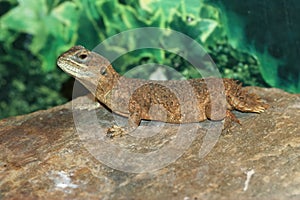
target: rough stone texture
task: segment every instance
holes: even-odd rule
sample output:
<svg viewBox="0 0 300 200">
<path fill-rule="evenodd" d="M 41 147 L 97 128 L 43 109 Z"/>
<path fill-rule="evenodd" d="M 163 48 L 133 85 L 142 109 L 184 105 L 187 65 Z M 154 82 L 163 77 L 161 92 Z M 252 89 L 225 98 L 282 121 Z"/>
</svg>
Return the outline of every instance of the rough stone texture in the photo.
<svg viewBox="0 0 300 200">
<path fill-rule="evenodd" d="M 87 97 L 82 97 L 73 101 L 73 111 L 71 102 L 45 111 L 40 111 L 27 115 L 0 120 L 0 199 L 151 199 L 272 199 L 300 199 L 300 96 L 289 94 L 277 89 L 249 88 L 268 102 L 272 106 L 263 114 L 236 113 L 242 125 L 234 124 L 227 133 L 220 135 L 215 131 L 221 122 L 211 122 L 182 126 L 185 131 L 183 139 L 192 143 L 185 149 L 180 149 L 180 141 L 172 146 L 170 141 L 174 141 L 179 126 L 155 122 L 145 123 L 138 130 L 135 136 L 140 134 L 145 138 L 129 136 L 111 139 L 105 137 L 105 129 L 113 123 L 113 118 L 106 109 L 96 104 L 85 104 Z M 115 169 L 104 164 L 97 156 L 118 160 L 126 171 L 134 169 L 135 164 L 130 164 L 131 160 L 122 157 L 122 152 L 110 152 L 105 145 L 116 145 L 123 149 L 142 155 L 152 151 L 156 151 L 168 144 L 170 156 L 178 147 L 183 154 L 176 160 L 164 167 L 155 171 L 140 173 L 130 173 Z M 98 119 L 98 125 L 91 123 L 89 113 L 96 112 Z M 147 137 L 146 133 L 151 134 L 151 130 L 163 127 L 158 134 Z M 153 159 L 153 163 L 148 162 L 150 167 L 165 161 Z M 73 115 L 82 117 L 79 123 L 74 125 Z M 84 134 L 89 130 L 94 131 L 94 135 Z M 106 143 L 97 144 L 99 138 Z"/>
</svg>

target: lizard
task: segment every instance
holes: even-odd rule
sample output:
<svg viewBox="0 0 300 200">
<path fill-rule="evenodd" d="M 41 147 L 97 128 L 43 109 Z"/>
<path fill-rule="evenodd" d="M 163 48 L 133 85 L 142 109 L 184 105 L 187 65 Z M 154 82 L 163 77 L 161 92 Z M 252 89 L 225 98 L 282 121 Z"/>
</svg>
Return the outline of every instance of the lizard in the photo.
<svg viewBox="0 0 300 200">
<path fill-rule="evenodd" d="M 61 69 L 81 82 L 96 98 L 101 103 L 115 113 L 128 118 L 128 126 L 124 127 L 114 126 L 108 129 L 107 136 L 112 137 L 119 135 L 123 135 L 137 128 L 142 120 L 152 120 L 178 124 L 200 122 L 207 120 L 217 121 L 225 119 L 231 123 L 233 121 L 240 124 L 240 122 L 232 112 L 232 110 L 236 110 L 244 112 L 262 113 L 270 106 L 255 94 L 249 92 L 237 80 L 226 78 L 216 78 L 212 77 L 183 80 L 169 80 L 163 81 L 129 78 L 122 76 L 116 71 L 108 60 L 102 56 L 81 46 L 74 46 L 59 56 L 57 60 L 57 64 Z"/>
</svg>

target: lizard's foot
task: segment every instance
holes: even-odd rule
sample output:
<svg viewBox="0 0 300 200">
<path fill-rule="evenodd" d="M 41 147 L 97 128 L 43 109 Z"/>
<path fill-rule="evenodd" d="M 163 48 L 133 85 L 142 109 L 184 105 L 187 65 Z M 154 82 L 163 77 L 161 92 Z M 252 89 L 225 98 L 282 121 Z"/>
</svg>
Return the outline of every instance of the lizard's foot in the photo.
<svg viewBox="0 0 300 200">
<path fill-rule="evenodd" d="M 106 136 L 110 138 L 119 137 L 121 137 L 127 133 L 127 132 L 124 128 L 114 125 L 112 127 L 107 130 L 107 132 Z"/>
</svg>

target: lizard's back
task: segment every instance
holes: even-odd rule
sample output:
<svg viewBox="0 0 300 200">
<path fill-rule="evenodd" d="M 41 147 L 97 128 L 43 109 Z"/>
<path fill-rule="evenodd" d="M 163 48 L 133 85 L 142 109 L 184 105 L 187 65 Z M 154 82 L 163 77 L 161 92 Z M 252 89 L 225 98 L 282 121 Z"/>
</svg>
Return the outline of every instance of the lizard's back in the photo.
<svg viewBox="0 0 300 200">
<path fill-rule="evenodd" d="M 234 109 L 244 112 L 262 112 L 269 106 L 260 100 L 256 95 L 248 93 L 248 91 L 242 88 L 235 80 L 229 79 L 213 78 L 182 80 L 155 81 L 136 79 L 132 79 L 120 76 L 113 68 L 107 59 L 80 46 L 75 46 L 60 56 L 57 62 L 62 69 L 76 78 L 81 82 L 96 96 L 98 100 L 104 104 L 114 112 L 124 116 L 129 117 L 130 124 L 136 126 L 140 123 L 141 119 L 154 120 L 175 123 L 186 123 L 203 121 L 207 119 L 217 120 L 221 120 L 228 117 L 236 121 L 238 121 L 230 111 Z"/>
<path fill-rule="evenodd" d="M 113 88 L 110 97 L 112 111 L 122 115 L 149 120 L 155 120 L 173 123 L 182 123 L 199 122 L 207 119 L 218 120 L 223 120 L 226 116 L 226 111 L 235 109 L 248 112 L 261 112 L 268 106 L 261 102 L 257 96 L 250 94 L 241 87 L 235 80 L 229 79 L 212 78 L 183 80 L 156 81 L 136 79 L 131 79 L 122 77 Z"/>
</svg>

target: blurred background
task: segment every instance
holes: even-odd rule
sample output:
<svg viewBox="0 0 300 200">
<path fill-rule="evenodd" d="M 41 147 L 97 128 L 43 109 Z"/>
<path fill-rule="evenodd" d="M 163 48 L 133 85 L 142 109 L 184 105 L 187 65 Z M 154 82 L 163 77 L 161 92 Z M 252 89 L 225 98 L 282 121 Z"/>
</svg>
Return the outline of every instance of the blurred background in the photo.
<svg viewBox="0 0 300 200">
<path fill-rule="evenodd" d="M 235 78 L 247 85 L 266 87 L 276 87 L 292 93 L 300 93 L 300 72 L 299 68 L 300 46 L 300 2 L 296 0 L 254 0 L 248 1 L 232 0 L 227 2 L 220 0 L 78 0 L 66 1 L 62 0 L 0 0 L 0 118 L 18 115 L 27 113 L 61 104 L 70 100 L 72 95 L 73 79 L 59 69 L 56 65 L 56 59 L 62 52 L 79 43 L 89 49 L 93 49 L 97 44 L 109 37 L 126 30 L 142 27 L 154 27 L 169 28 L 183 33 L 193 38 L 206 49 L 216 64 L 223 77 Z M 116 70 L 122 74 L 133 67 L 146 61 L 166 65 L 173 66 L 187 78 L 194 78 L 199 77 L 197 71 L 181 58 L 170 53 L 157 50 L 141 51 L 132 52 L 123 56 L 114 63 Z M 117 47 L 113 50 L 118 51 Z"/>
</svg>

